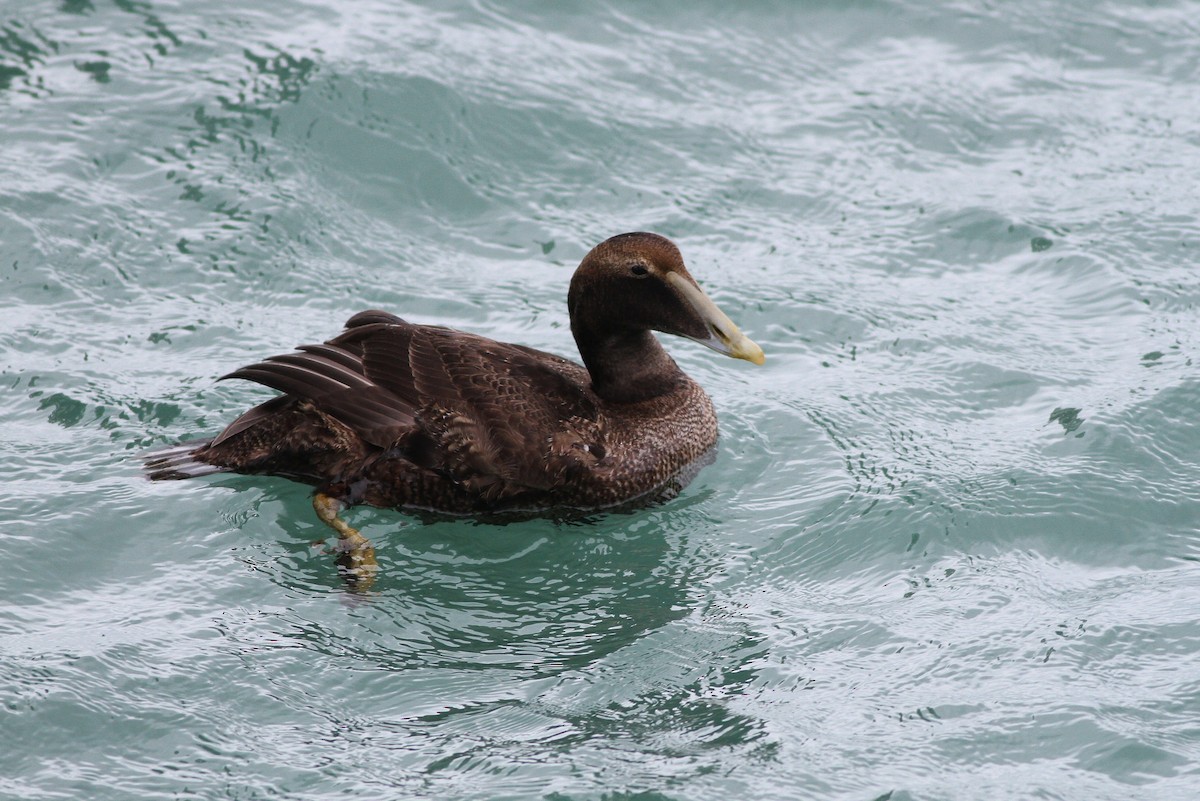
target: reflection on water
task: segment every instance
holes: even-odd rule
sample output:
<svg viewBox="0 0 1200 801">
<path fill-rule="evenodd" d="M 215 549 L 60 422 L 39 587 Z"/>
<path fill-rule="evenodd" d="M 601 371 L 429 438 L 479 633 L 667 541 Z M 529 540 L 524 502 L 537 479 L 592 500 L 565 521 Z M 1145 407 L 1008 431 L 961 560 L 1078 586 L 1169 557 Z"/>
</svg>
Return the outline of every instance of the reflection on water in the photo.
<svg viewBox="0 0 1200 801">
<path fill-rule="evenodd" d="M 0 377 L 6 559 L 0 561 L 0 704 L 0 796 L 115 798 L 201 793 L 210 797 L 864 798 L 1189 797 L 1195 778 L 1197 492 L 1197 196 L 1197 3 L 1103 7 L 1074 2 L 995 7 L 904 2 L 584 9 L 533 4 L 291 3 L 261 12 L 237 3 L 42 2 L 0 4 Z M 571 269 L 597 240 L 635 228 L 675 237 L 708 291 L 773 357 L 761 371 L 738 370 L 686 341 L 668 347 L 713 396 L 723 427 L 717 460 L 671 503 L 579 523 L 430 521 L 374 509 L 351 513 L 374 537 L 385 572 L 365 599 L 345 594 L 303 486 L 239 476 L 171 486 L 145 484 L 134 456 L 150 445 L 210 433 L 263 392 L 214 380 L 256 354 L 323 337 L 368 306 L 573 356 L 564 300 Z"/>
</svg>

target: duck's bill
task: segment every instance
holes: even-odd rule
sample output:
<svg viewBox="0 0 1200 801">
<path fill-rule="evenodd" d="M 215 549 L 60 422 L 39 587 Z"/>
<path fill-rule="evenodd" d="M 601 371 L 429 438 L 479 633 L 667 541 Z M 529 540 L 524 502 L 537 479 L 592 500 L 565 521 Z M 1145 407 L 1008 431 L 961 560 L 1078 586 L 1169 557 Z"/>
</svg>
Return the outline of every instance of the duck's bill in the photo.
<svg viewBox="0 0 1200 801">
<path fill-rule="evenodd" d="M 699 287 L 679 274 L 671 272 L 666 275 L 666 282 L 679 293 L 705 323 L 709 332 L 707 337 L 695 337 L 696 341 L 730 357 L 747 360 L 757 365 L 764 364 L 765 356 L 760 346 L 744 335 L 738 328 Z"/>
</svg>

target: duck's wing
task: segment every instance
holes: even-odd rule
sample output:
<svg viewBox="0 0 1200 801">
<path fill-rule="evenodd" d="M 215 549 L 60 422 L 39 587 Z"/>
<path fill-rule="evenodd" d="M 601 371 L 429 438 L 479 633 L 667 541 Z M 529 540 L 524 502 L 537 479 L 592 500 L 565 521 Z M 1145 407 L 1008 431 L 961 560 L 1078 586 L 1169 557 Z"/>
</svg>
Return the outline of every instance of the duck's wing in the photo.
<svg viewBox="0 0 1200 801">
<path fill-rule="evenodd" d="M 421 467 L 440 472 L 485 499 L 498 499 L 534 489 L 545 490 L 561 486 L 596 464 L 604 455 L 602 420 L 587 388 L 587 373 L 581 366 L 552 355 L 436 326 L 413 325 L 385 312 L 369 311 L 353 316 L 343 334 L 323 344 L 302 346 L 298 352 L 270 358 L 224 376 L 255 381 L 312 404 L 318 410 L 345 425 L 369 444 L 404 457 Z M 277 399 L 247 412 L 218 437 L 214 445 L 248 428 L 272 412 Z"/>
<path fill-rule="evenodd" d="M 298 352 L 271 357 L 225 375 L 221 379 L 238 378 L 253 381 L 283 392 L 284 396 L 254 407 L 232 422 L 212 443 L 214 447 L 274 415 L 297 399 L 310 402 L 316 409 L 342 423 L 369 444 L 382 448 L 388 448 L 413 428 L 415 410 L 410 402 L 370 380 L 366 375 L 360 351 L 353 348 L 344 348 L 328 343 L 299 346 Z M 366 312 L 351 319 L 386 319 L 406 325 L 402 320 L 384 312 Z"/>
<path fill-rule="evenodd" d="M 604 458 L 603 427 L 584 368 L 554 355 L 449 329 L 402 322 L 363 322 L 329 344 L 358 352 L 365 377 L 414 409 L 414 426 L 396 446 L 414 463 L 443 473 L 485 499 L 498 499 L 532 489 L 549 490 L 569 482 Z"/>
</svg>

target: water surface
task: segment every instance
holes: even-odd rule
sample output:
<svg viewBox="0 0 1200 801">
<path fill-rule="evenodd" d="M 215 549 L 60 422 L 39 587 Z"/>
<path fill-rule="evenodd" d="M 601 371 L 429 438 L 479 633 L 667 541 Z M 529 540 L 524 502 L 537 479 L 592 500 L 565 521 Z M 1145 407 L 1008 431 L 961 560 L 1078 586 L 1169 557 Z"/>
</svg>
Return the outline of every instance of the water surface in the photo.
<svg viewBox="0 0 1200 801">
<path fill-rule="evenodd" d="M 355 2 L 203 3 L 65 0 L 0 3 L 0 477 L 0 700 L 0 798 L 892 799 L 1191 799 L 1200 785 L 1200 424 L 1196 357 L 1200 340 L 1200 3 L 696 3 L 685 6 Z M 349 315 L 369 306 L 574 356 L 564 304 L 571 269 L 596 241 L 637 228 L 671 235 L 708 292 L 769 354 L 760 369 L 675 340 L 670 351 L 712 394 L 723 425 L 718 459 L 673 503 L 578 525 L 431 523 L 372 508 L 350 513 L 375 541 L 384 573 L 367 599 L 347 595 L 302 485 L 244 476 L 150 485 L 138 475 L 136 454 L 155 445 L 211 434 L 266 391 L 216 378 L 244 363 L 333 335 Z"/>
</svg>

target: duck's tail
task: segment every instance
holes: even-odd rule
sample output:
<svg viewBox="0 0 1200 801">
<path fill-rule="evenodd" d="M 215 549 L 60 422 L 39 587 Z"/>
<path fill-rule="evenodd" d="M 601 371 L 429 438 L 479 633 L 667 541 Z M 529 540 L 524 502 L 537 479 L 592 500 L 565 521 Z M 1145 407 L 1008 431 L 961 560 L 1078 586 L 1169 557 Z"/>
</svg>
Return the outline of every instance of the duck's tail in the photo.
<svg viewBox="0 0 1200 801">
<path fill-rule="evenodd" d="M 230 468 L 208 463 L 197 457 L 197 453 L 203 450 L 211 443 L 212 439 L 187 441 L 148 452 L 142 456 L 144 468 L 150 480 L 179 480 L 230 471 Z"/>
</svg>

